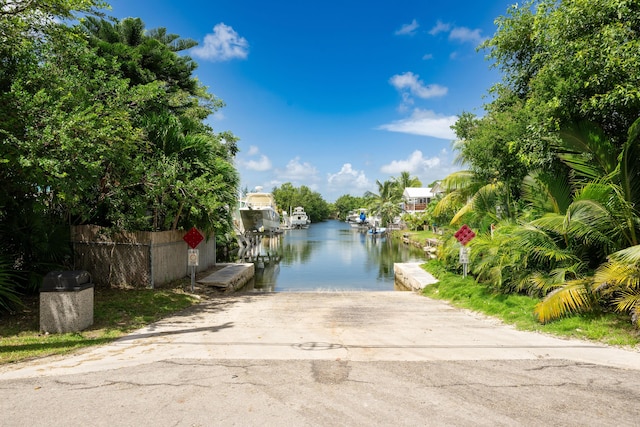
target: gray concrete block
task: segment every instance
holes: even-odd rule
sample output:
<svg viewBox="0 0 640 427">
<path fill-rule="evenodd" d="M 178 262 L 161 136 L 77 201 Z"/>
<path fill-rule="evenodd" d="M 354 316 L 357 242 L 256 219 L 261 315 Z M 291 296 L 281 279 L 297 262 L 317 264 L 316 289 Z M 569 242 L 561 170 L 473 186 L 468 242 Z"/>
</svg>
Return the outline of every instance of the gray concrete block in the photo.
<svg viewBox="0 0 640 427">
<path fill-rule="evenodd" d="M 57 333 L 78 332 L 92 325 L 94 320 L 94 288 L 90 287 L 79 291 L 45 292 L 40 292 L 40 330 L 44 332 L 53 333 Z"/>
</svg>

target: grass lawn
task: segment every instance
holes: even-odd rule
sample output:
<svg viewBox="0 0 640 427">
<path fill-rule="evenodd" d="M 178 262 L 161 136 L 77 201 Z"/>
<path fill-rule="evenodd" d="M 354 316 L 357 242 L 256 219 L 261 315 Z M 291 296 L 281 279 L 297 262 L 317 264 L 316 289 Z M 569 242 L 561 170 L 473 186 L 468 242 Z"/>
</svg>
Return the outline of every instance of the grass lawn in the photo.
<svg viewBox="0 0 640 427">
<path fill-rule="evenodd" d="M 0 365 L 41 357 L 68 353 L 78 349 L 110 342 L 134 330 L 198 303 L 200 299 L 196 296 L 184 292 L 185 286 L 180 284 L 170 288 L 130 290 L 118 289 L 94 289 L 94 324 L 85 330 L 76 333 L 54 334 L 44 334 L 39 331 L 40 320 L 39 315 L 39 295 L 31 296 L 24 299 L 25 307 L 17 313 L 0 315 Z"/>
<path fill-rule="evenodd" d="M 463 277 L 446 271 L 434 262 L 425 264 L 423 268 L 438 278 L 439 282 L 425 287 L 423 294 L 432 298 L 446 300 L 455 306 L 468 309 L 501 319 L 505 323 L 514 325 L 517 329 L 529 331 L 537 331 L 568 338 L 576 338 L 600 342 L 605 344 L 626 347 L 631 347 L 637 349 L 640 342 L 640 331 L 633 327 L 628 316 L 621 315 L 614 313 L 591 313 L 563 318 L 543 325 L 536 320 L 533 311 L 539 299 L 534 298 L 523 295 L 506 295 L 492 292 L 487 286 L 477 283 L 472 276 Z"/>
<path fill-rule="evenodd" d="M 396 231 L 393 233 L 398 233 L 397 236 L 401 236 L 402 235 L 407 234 L 409 239 L 413 241 L 418 242 L 422 244 L 429 238 L 435 238 L 437 239 L 443 237 L 429 230 L 421 230 L 413 231 L 403 230 L 401 231 Z"/>
</svg>

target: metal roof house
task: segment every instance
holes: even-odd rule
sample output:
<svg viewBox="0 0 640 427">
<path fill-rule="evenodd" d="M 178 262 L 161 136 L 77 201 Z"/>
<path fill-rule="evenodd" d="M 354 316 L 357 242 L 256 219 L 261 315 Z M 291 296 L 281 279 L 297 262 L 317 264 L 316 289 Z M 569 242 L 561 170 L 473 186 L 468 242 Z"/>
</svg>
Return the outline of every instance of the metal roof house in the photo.
<svg viewBox="0 0 640 427">
<path fill-rule="evenodd" d="M 408 187 L 404 189 L 403 196 L 403 208 L 406 213 L 419 213 L 424 211 L 429 203 L 436 197 L 436 195 L 442 193 L 435 187 L 424 187 L 420 188 L 412 187 Z"/>
</svg>

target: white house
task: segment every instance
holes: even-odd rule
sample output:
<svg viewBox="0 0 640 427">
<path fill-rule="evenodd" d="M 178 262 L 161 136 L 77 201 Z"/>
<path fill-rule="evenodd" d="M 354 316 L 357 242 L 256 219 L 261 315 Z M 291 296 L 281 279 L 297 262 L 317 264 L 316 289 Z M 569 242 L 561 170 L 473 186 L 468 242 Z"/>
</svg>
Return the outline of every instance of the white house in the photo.
<svg viewBox="0 0 640 427">
<path fill-rule="evenodd" d="M 434 188 L 426 187 L 421 188 L 409 187 L 405 188 L 403 194 L 403 208 L 406 213 L 418 213 L 423 212 L 431 201 L 436 195 L 442 192 L 436 187 L 440 187 L 437 184 Z"/>
</svg>

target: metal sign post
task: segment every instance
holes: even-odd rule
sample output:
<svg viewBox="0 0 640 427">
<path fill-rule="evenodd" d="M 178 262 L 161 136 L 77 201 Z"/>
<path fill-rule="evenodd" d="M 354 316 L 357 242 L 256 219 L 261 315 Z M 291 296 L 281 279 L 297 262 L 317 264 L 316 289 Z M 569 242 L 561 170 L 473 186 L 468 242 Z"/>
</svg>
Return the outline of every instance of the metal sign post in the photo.
<svg viewBox="0 0 640 427">
<path fill-rule="evenodd" d="M 199 249 L 188 249 L 188 264 L 191 268 L 191 291 L 194 292 L 195 290 L 195 270 L 199 263 Z"/>
<path fill-rule="evenodd" d="M 459 254 L 460 262 L 463 266 L 463 278 L 467 277 L 469 260 L 470 248 L 464 246 L 460 248 L 460 250 Z"/>
<path fill-rule="evenodd" d="M 465 224 L 453 235 L 462 245 L 460 249 L 459 258 L 460 256 L 460 262 L 463 266 L 463 278 L 467 277 L 468 269 L 470 248 L 466 248 L 466 244 L 476 236 L 474 232 Z"/>
<path fill-rule="evenodd" d="M 189 245 L 191 249 L 188 249 L 188 264 L 191 268 L 191 291 L 195 293 L 195 272 L 196 268 L 199 264 L 199 251 L 195 249 L 202 240 L 204 240 L 204 236 L 193 226 L 182 239 Z"/>
</svg>

